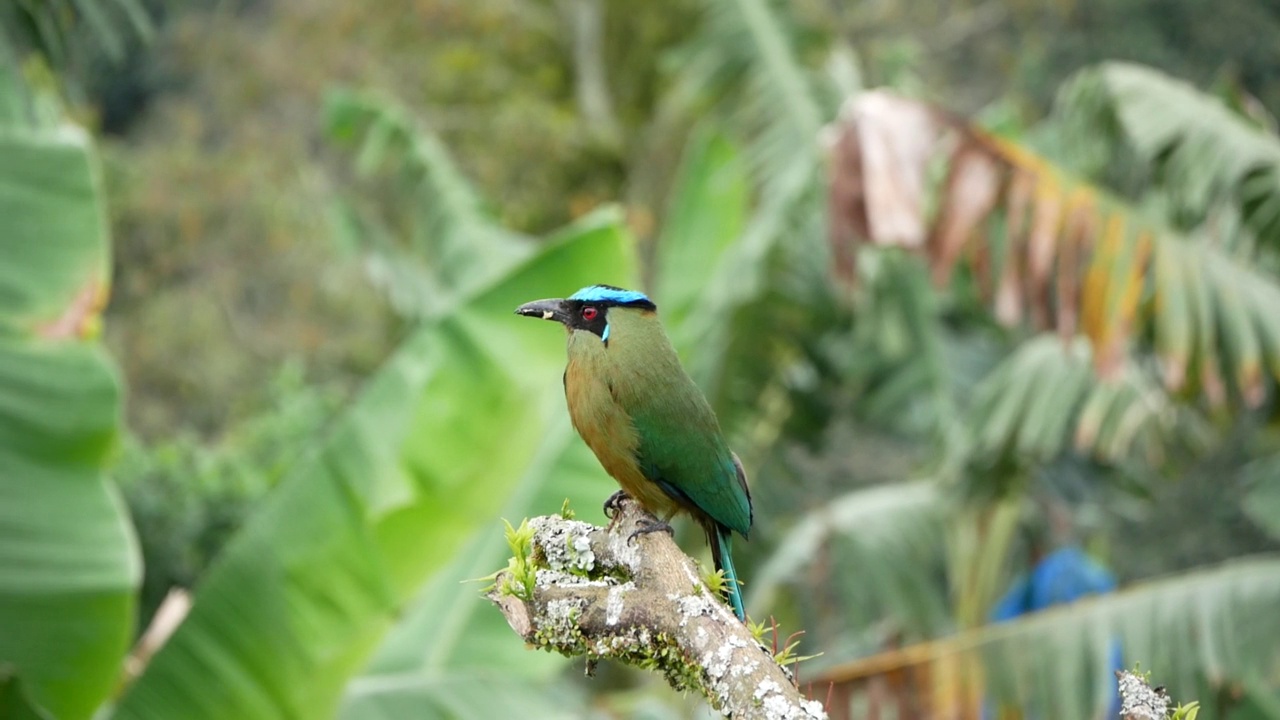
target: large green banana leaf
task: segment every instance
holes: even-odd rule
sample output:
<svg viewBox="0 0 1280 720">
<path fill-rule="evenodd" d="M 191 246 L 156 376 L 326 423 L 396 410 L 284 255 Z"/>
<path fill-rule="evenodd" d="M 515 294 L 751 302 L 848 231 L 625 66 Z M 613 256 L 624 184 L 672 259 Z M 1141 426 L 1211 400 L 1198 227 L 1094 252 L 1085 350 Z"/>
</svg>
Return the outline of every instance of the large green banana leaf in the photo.
<svg viewBox="0 0 1280 720">
<path fill-rule="evenodd" d="M 522 300 L 567 292 L 592 282 L 630 283 L 633 263 L 615 212 L 588 218 L 522 262 L 494 256 L 491 267 L 509 267 L 457 297 L 449 310 L 425 322 L 381 370 L 314 452 L 301 460 L 205 577 L 191 614 L 118 707 L 117 718 L 312 718 L 333 716 L 349 676 L 361 668 L 424 582 L 441 576 L 467 550 L 478 526 L 497 536 L 494 519 L 538 458 L 547 431 L 564 412 L 559 378 L 564 362 L 563 334 L 556 328 L 512 314 Z"/>
<path fill-rule="evenodd" d="M 349 686 L 340 717 L 346 720 L 378 720 L 402 717 L 404 707 L 417 707 L 432 718 L 432 708 L 444 717 L 485 718 L 507 715 L 503 708 L 524 707 L 524 717 L 556 716 L 580 705 L 583 697 L 563 684 L 557 689 L 555 706 L 549 706 L 546 685 L 567 661 L 558 655 L 530 652 L 511 632 L 504 619 L 480 593 L 485 583 L 473 581 L 501 566 L 509 552 L 496 519 L 483 525 L 450 567 L 435 577 L 396 629 L 392 631 L 365 673 Z M 506 499 L 500 514 L 515 524 L 523 517 L 556 513 L 568 497 L 579 519 L 602 523 L 601 502 L 615 487 L 586 447 L 573 432 L 565 416 L 549 424 L 543 445 Z M 479 694 L 469 691 L 478 682 L 488 688 Z"/>
<path fill-rule="evenodd" d="M 88 718 L 114 687 L 131 634 L 136 588 L 141 577 L 137 551 L 121 502 L 103 472 L 120 427 L 120 383 L 111 362 L 94 340 L 109 273 L 109 250 L 96 157 L 89 138 L 73 127 L 26 124 L 19 112 L 0 125 L 0 699 L 4 716 Z"/>
</svg>

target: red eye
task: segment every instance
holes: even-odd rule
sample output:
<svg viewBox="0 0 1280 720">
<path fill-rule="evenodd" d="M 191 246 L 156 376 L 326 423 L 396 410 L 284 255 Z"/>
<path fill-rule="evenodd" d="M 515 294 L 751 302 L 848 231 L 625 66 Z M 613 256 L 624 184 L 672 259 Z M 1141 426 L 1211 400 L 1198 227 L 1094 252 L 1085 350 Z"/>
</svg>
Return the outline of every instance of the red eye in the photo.
<svg viewBox="0 0 1280 720">
<path fill-rule="evenodd" d="M 587 322 L 594 320 L 598 315 L 598 310 L 592 306 L 585 306 L 581 312 L 581 317 Z"/>
</svg>

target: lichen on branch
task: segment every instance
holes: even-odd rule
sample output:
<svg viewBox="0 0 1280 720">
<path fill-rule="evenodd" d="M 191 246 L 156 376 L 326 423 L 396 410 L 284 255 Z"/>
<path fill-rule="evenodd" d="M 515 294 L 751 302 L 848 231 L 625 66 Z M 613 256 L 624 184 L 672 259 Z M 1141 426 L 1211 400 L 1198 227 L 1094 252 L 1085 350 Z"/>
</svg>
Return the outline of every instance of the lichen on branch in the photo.
<svg viewBox="0 0 1280 720">
<path fill-rule="evenodd" d="M 821 703 L 805 698 L 773 655 L 705 584 L 695 565 L 664 532 L 631 536 L 638 527 L 654 520 L 634 501 L 624 498 L 613 521 L 606 529 L 575 520 L 568 513 L 534 518 L 507 532 L 515 555 L 487 593 L 519 636 L 535 647 L 594 662 L 606 658 L 661 673 L 675 689 L 697 691 L 729 718 L 791 720 L 826 718 Z"/>
<path fill-rule="evenodd" d="M 1167 691 L 1162 687 L 1153 687 L 1150 683 L 1150 674 L 1133 671 L 1121 670 L 1115 672 L 1121 701 L 1120 720 L 1195 720 L 1198 713 L 1198 703 L 1193 702 L 1175 707 Z"/>
</svg>

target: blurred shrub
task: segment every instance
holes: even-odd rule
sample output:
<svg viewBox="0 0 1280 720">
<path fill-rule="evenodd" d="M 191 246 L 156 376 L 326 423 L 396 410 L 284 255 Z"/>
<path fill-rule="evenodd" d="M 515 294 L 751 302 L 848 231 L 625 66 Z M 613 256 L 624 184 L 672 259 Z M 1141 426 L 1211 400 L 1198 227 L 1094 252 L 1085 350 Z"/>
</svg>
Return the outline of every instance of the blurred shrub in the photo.
<svg viewBox="0 0 1280 720">
<path fill-rule="evenodd" d="M 172 586 L 192 587 L 261 498 L 307 448 L 340 404 L 342 393 L 334 387 L 307 383 L 301 362 L 289 362 L 277 372 L 269 387 L 269 409 L 236 425 L 229 433 L 210 445 L 188 430 L 149 443 L 135 435 L 126 438 L 116 473 L 137 530 L 143 554 L 145 572 L 139 607 L 139 633 Z"/>
<path fill-rule="evenodd" d="M 626 195 L 627 159 L 636 154 L 657 166 L 642 127 L 652 116 L 661 86 L 659 56 L 693 29 L 691 0 L 665 0 L 625 9 L 609 7 L 603 27 L 606 70 L 624 142 L 618 146 L 600 145 L 577 110 L 571 33 L 560 8 L 548 3 L 391 0 L 374 9 L 334 0 L 258 1 L 174 0 L 156 11 L 156 42 L 131 55 L 100 84 L 92 72 L 89 101 L 116 132 L 107 148 L 116 266 L 107 340 L 129 379 L 129 425 L 148 439 L 180 426 L 209 437 L 264 408 L 264 389 L 278 363 L 301 353 L 310 377 L 352 385 L 379 365 L 404 330 L 364 278 L 359 259 L 338 245 L 325 213 L 350 177 L 349 163 L 326 149 L 318 120 L 325 90 L 341 83 L 400 100 L 411 115 L 440 137 L 487 198 L 501 198 L 494 211 L 512 229 L 542 233 L 599 204 Z"/>
</svg>

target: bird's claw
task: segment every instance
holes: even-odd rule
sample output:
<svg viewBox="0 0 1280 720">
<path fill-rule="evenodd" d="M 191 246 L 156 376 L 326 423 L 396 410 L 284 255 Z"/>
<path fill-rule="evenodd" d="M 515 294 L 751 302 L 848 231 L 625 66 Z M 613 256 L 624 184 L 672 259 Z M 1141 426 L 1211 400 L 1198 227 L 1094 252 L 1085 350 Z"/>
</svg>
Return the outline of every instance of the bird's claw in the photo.
<svg viewBox="0 0 1280 720">
<path fill-rule="evenodd" d="M 607 519 L 613 520 L 620 508 L 620 503 L 629 497 L 625 491 L 619 490 L 612 494 L 603 504 L 603 511 Z"/>
<path fill-rule="evenodd" d="M 647 519 L 642 519 L 638 524 L 637 529 L 632 532 L 628 537 L 628 543 L 639 535 L 662 531 L 667 533 L 670 536 L 674 537 L 674 529 L 668 522 L 655 519 L 651 520 Z"/>
</svg>

